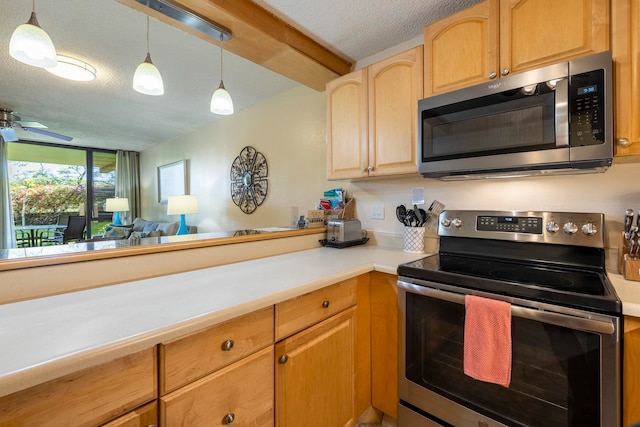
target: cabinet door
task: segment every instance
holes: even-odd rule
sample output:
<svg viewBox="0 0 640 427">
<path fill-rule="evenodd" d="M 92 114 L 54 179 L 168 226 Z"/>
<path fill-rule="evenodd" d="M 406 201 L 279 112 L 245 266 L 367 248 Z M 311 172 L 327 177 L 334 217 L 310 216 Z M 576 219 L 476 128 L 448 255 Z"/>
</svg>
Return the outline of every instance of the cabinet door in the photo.
<svg viewBox="0 0 640 427">
<path fill-rule="evenodd" d="M 640 382 L 640 319 L 632 317 L 625 317 L 624 322 L 624 335 L 623 339 L 624 345 L 623 368 L 623 426 L 631 426 L 640 423 Z"/>
<path fill-rule="evenodd" d="M 356 308 L 353 307 L 339 314 L 276 344 L 275 380 L 276 384 L 276 425 L 280 427 L 304 427 L 353 426 L 357 423 L 355 379 L 356 341 Z"/>
<path fill-rule="evenodd" d="M 415 48 L 369 66 L 368 72 L 369 116 L 369 154 L 368 162 L 369 176 L 392 175 L 417 172 L 416 152 L 417 148 L 417 102 L 423 95 L 423 47 Z"/>
<path fill-rule="evenodd" d="M 359 178 L 367 176 L 366 164 L 367 160 L 367 96 L 365 83 L 366 75 L 366 69 L 362 69 L 341 77 L 328 83 L 326 87 L 327 111 L 327 159 L 328 179 L 340 179 Z"/>
<path fill-rule="evenodd" d="M 376 408 L 397 419 L 398 389 L 398 309 L 397 276 L 376 272 L 371 272 L 371 353 L 372 377 L 372 405 Z"/>
<path fill-rule="evenodd" d="M 425 27 L 424 32 L 424 93 L 425 97 L 477 84 L 488 80 L 498 74 L 498 8 L 498 0 L 487 0 Z"/>
<path fill-rule="evenodd" d="M 640 3 L 636 0 L 617 0 L 612 2 L 612 51 L 614 62 L 614 85 L 615 89 L 614 98 L 614 137 L 616 141 L 615 156 L 640 155 Z"/>
<path fill-rule="evenodd" d="M 609 49 L 609 20 L 610 16 L 609 0 L 500 0 L 500 66 L 502 75 L 514 73 Z"/>
<path fill-rule="evenodd" d="M 162 426 L 222 426 L 227 425 L 251 427 L 266 427 L 273 426 L 273 403 L 274 397 L 273 346 L 265 349 L 160 398 L 160 417 Z"/>
</svg>

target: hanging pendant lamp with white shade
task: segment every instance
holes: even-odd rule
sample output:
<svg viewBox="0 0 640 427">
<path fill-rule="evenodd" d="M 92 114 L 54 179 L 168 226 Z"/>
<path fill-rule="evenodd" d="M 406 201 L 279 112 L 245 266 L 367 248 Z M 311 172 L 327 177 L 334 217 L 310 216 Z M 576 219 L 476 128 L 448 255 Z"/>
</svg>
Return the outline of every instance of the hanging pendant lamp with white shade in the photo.
<svg viewBox="0 0 640 427">
<path fill-rule="evenodd" d="M 13 33 L 10 40 L 9 51 L 10 55 L 15 59 L 26 64 L 33 66 L 47 68 L 57 66 L 57 57 L 55 48 L 51 39 L 45 31 L 40 26 L 37 20 L 35 10 L 35 0 L 33 0 L 31 17 L 27 23 L 19 25 Z"/>
<path fill-rule="evenodd" d="M 229 92 L 225 89 L 223 81 L 223 50 L 221 46 L 220 51 L 220 57 L 221 79 L 219 87 L 215 90 L 211 99 L 210 109 L 212 113 L 220 115 L 230 115 L 234 113 L 234 109 L 232 100 Z M 220 41 L 223 42 L 223 37 L 221 33 Z"/>
<path fill-rule="evenodd" d="M 136 69 L 133 80 L 133 87 L 137 92 L 148 95 L 158 96 L 164 94 L 163 80 L 157 67 L 152 63 L 149 46 L 149 16 L 148 12 L 149 4 L 147 0 L 147 22 L 146 26 L 147 30 L 146 36 L 147 46 L 147 54 L 145 59 Z"/>
</svg>

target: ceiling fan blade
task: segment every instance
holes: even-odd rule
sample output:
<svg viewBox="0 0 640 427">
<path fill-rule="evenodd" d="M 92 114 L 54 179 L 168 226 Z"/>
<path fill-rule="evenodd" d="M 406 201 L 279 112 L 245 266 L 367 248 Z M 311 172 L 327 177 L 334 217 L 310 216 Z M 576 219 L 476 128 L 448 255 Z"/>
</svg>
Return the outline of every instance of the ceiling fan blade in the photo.
<svg viewBox="0 0 640 427">
<path fill-rule="evenodd" d="M 0 127 L 0 133 L 5 142 L 14 142 L 19 140 L 19 139 L 13 128 L 9 127 Z"/>
<path fill-rule="evenodd" d="M 42 129 L 36 128 L 23 127 L 24 130 L 27 131 L 40 134 L 51 137 L 64 140 L 66 141 L 70 141 L 74 138 L 71 137 L 56 133 Z"/>
<path fill-rule="evenodd" d="M 46 128 L 48 127 L 38 122 L 30 121 L 17 121 L 14 123 L 18 123 L 21 127 L 26 128 Z"/>
</svg>

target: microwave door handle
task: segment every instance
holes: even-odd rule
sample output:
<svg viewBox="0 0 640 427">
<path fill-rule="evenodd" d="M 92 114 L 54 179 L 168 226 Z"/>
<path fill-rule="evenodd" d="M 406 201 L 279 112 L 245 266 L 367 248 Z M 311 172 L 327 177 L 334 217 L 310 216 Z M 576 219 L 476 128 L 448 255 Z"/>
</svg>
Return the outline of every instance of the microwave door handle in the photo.
<svg viewBox="0 0 640 427">
<path fill-rule="evenodd" d="M 556 148 L 569 147 L 569 123 L 570 119 L 569 104 L 569 85 L 568 78 L 563 78 L 555 81 L 555 115 L 556 137 Z"/>
<path fill-rule="evenodd" d="M 511 304 L 511 310 L 512 316 L 564 327 L 590 332 L 610 335 L 615 332 L 615 327 L 612 320 L 596 320 L 573 316 L 519 306 Z M 464 305 L 465 303 L 465 295 L 408 283 L 400 281 L 398 285 L 410 292 L 454 303 Z"/>
</svg>

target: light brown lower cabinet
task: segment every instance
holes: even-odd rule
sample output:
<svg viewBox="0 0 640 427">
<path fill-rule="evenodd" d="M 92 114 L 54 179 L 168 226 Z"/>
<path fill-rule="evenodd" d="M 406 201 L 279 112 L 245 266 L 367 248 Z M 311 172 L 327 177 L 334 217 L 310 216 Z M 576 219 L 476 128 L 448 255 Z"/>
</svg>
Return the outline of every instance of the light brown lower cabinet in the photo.
<svg viewBox="0 0 640 427">
<path fill-rule="evenodd" d="M 63 426 L 88 427 L 98 426 L 122 416 L 146 403 L 154 400 L 157 396 L 157 368 L 155 347 L 65 376 L 0 398 L 0 426 L 23 427 Z"/>
<path fill-rule="evenodd" d="M 398 305 L 397 276 L 373 271 L 371 275 L 371 350 L 372 380 L 372 405 L 378 409 L 394 418 L 397 418 L 398 390 Z"/>
<path fill-rule="evenodd" d="M 160 418 L 162 426 L 223 426 L 227 425 L 261 427 L 273 426 L 274 391 L 273 354 L 273 345 L 160 398 Z"/>
<path fill-rule="evenodd" d="M 640 423 L 640 318 L 626 316 L 624 319 L 624 327 L 623 346 L 624 350 L 623 361 L 623 426 L 630 427 Z"/>
<path fill-rule="evenodd" d="M 352 307 L 324 321 L 306 329 L 276 344 L 276 366 L 275 370 L 276 402 L 276 426 L 281 427 L 332 427 L 353 426 L 357 423 L 356 402 L 356 308 Z"/>
</svg>

